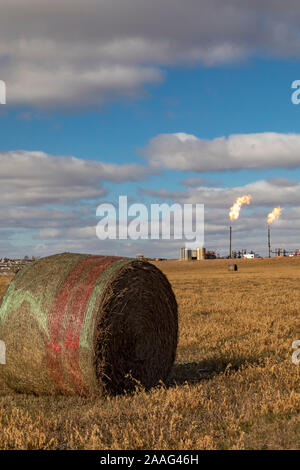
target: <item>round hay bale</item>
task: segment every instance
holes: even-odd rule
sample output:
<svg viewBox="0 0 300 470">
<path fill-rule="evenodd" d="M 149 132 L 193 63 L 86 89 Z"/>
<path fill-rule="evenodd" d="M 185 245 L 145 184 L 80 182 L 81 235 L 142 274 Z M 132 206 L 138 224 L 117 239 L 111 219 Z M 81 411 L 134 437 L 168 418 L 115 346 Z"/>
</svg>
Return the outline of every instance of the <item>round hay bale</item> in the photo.
<svg viewBox="0 0 300 470">
<path fill-rule="evenodd" d="M 228 270 L 231 271 L 238 271 L 238 267 L 237 264 L 231 264 L 229 265 L 228 266 Z"/>
<path fill-rule="evenodd" d="M 0 375 L 11 388 L 18 391 L 40 394 L 92 395 L 102 393 L 116 394 L 126 390 L 133 390 L 138 382 L 147 388 L 166 380 L 175 359 L 178 331 L 177 304 L 173 291 L 165 275 L 151 263 L 127 258 L 64 253 L 44 258 L 22 269 L 11 282 L 4 296 L 0 310 L 0 339 L 6 343 L 6 365 L 0 367 Z"/>
</svg>

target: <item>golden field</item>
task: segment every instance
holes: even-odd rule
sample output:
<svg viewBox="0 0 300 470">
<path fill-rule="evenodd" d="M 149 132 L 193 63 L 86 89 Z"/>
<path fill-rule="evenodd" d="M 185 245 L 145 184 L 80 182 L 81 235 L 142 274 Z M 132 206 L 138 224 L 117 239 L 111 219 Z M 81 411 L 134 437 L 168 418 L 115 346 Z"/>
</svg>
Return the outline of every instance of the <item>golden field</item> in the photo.
<svg viewBox="0 0 300 470">
<path fill-rule="evenodd" d="M 167 275 L 174 289 L 178 301 L 180 335 L 176 362 L 168 382 L 148 392 L 138 389 L 134 395 L 97 399 L 40 397 L 13 393 L 0 383 L 0 449 L 285 449 L 300 449 L 300 367 L 291 362 L 293 340 L 300 339 L 300 259 L 285 258 L 268 260 L 237 260 L 239 272 L 228 272 L 229 260 L 209 260 L 197 262 L 172 261 L 156 263 Z M 0 278 L 0 296 L 7 282 L 7 278 Z"/>
</svg>

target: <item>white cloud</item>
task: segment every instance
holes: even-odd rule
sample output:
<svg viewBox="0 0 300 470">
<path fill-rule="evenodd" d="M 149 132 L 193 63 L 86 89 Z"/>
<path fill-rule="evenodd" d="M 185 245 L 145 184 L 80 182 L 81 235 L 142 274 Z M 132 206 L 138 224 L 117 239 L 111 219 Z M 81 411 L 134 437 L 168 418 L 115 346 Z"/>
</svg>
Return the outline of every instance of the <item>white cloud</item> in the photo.
<svg viewBox="0 0 300 470">
<path fill-rule="evenodd" d="M 148 168 L 134 164 L 122 165 L 85 160 L 68 156 L 55 157 L 42 152 L 13 151 L 0 153 L 0 174 L 1 196 L 1 206 L 12 205 L 22 206 L 29 205 L 60 204 L 66 204 L 85 199 L 94 199 L 105 195 L 107 191 L 103 186 L 104 181 L 119 183 L 126 181 L 139 181 L 145 178 L 149 172 Z"/>
<path fill-rule="evenodd" d="M 276 167 L 287 168 L 295 168 L 300 166 L 300 134 L 287 134 L 271 132 L 243 134 L 234 134 L 227 137 L 219 137 L 212 140 L 202 139 L 192 135 L 182 133 L 168 134 L 162 134 L 152 138 L 143 153 L 153 167 L 195 172 L 272 168 Z"/>
<path fill-rule="evenodd" d="M 279 205 L 284 209 L 278 221 L 274 222 L 272 226 L 272 246 L 292 249 L 300 247 L 300 240 L 298 235 L 300 227 L 300 184 L 293 181 L 263 181 L 250 182 L 250 184 L 229 188 L 198 187 L 176 192 L 148 190 L 148 193 L 159 198 L 161 204 L 165 198 L 178 203 L 205 203 L 205 246 L 209 249 L 217 249 L 223 255 L 228 253 L 228 235 L 229 225 L 233 225 L 233 249 L 237 250 L 247 248 L 266 254 L 266 234 L 267 214 L 275 207 Z M 140 240 L 136 241 L 128 240 L 111 240 L 101 241 L 97 239 L 95 228 L 99 220 L 93 208 L 82 208 L 70 211 L 59 209 L 50 209 L 41 207 L 27 208 L 0 208 L 0 220 L 2 221 L 1 236 L 7 238 L 7 243 L 0 243 L 0 248 L 3 255 L 8 254 L 16 256 L 20 252 L 27 254 L 44 255 L 64 251 L 71 251 L 135 256 L 137 252 L 144 252 L 146 256 L 161 257 L 177 257 L 184 242 L 175 240 Z M 244 194 L 252 194 L 251 205 L 242 207 L 239 219 L 233 222 L 229 222 L 229 209 L 236 198 Z M 11 244 L 20 231 L 27 234 L 21 251 L 20 244 Z"/>
<path fill-rule="evenodd" d="M 205 186 L 219 186 L 222 184 L 221 181 L 213 181 L 213 182 L 206 178 L 198 177 L 189 177 L 191 178 L 187 178 L 181 181 L 181 184 L 184 186 L 190 187 Z"/>
<path fill-rule="evenodd" d="M 89 223 L 95 223 L 93 208 L 87 207 L 81 207 L 77 209 L 66 209 L 39 207 L 0 207 L 0 229 L 2 230 L 7 228 L 16 230 L 17 229 L 48 229 L 65 228 L 77 226 L 77 227 L 84 226 Z"/>
<path fill-rule="evenodd" d="M 204 204 L 206 208 L 212 208 L 216 209 L 221 208 L 230 208 L 237 197 L 247 194 L 252 195 L 251 203 L 249 208 L 256 207 L 268 207 L 272 208 L 277 205 L 300 206 L 300 182 L 291 184 L 288 179 L 285 185 L 272 181 L 261 180 L 241 186 L 222 188 L 224 187 L 213 187 L 201 186 L 197 188 L 190 188 L 180 191 L 156 190 L 146 189 L 142 191 L 148 194 L 161 199 L 168 199 L 180 203 L 194 203 Z"/>
<path fill-rule="evenodd" d="M 131 180 L 142 180 L 150 173 L 149 168 L 137 165 L 116 165 L 70 157 L 56 157 L 40 152 L 17 151 L 0 154 L 0 181 L 2 192 L 0 211 L 0 223 L 1 235 L 8 240 L 6 245 L 2 243 L 2 247 L 7 246 L 7 250 L 12 250 L 12 240 L 18 254 L 21 239 L 24 246 L 23 253 L 42 254 L 65 250 L 112 253 L 134 255 L 136 251 L 145 251 L 151 256 L 176 256 L 180 243 L 176 241 L 168 243 L 163 242 L 145 241 L 136 246 L 129 241 L 110 241 L 106 243 L 100 242 L 96 237 L 95 229 L 98 219 L 93 204 L 84 205 L 83 201 L 97 199 L 105 192 L 104 181 L 121 182 Z M 180 203 L 203 203 L 205 207 L 205 221 L 206 247 L 219 248 L 226 251 L 227 232 L 229 223 L 228 212 L 235 199 L 244 194 L 252 194 L 251 205 L 243 207 L 240 218 L 234 222 L 235 240 L 240 240 L 249 247 L 263 246 L 261 241 L 265 236 L 266 214 L 276 206 L 281 205 L 284 209 L 283 213 L 275 227 L 274 244 L 297 247 L 297 234 L 299 230 L 300 190 L 300 183 L 286 178 L 272 178 L 230 188 L 212 187 L 210 182 L 200 178 L 198 182 L 200 186 L 195 186 L 197 180 L 185 181 L 189 186 L 181 191 L 155 190 L 143 190 L 150 195 L 159 198 L 160 203 L 165 199 Z M 45 207 L 45 204 L 69 206 L 78 203 L 78 209 L 67 210 L 63 207 Z M 2 251 L 3 255 L 11 252 Z"/>
<path fill-rule="evenodd" d="M 162 69 L 166 66 L 200 63 L 208 66 L 242 60 L 254 54 L 281 57 L 299 57 L 300 32 L 300 4 L 295 0 L 288 0 L 284 2 L 264 0 L 259 1 L 217 0 L 209 2 L 205 0 L 190 0 L 186 3 L 181 0 L 85 0 L 84 5 L 80 0 L 0 0 L 0 52 L 1 78 L 7 81 L 9 103 L 33 106 L 94 106 L 108 99 L 136 96 L 146 83 L 156 83 L 163 78 Z"/>
</svg>

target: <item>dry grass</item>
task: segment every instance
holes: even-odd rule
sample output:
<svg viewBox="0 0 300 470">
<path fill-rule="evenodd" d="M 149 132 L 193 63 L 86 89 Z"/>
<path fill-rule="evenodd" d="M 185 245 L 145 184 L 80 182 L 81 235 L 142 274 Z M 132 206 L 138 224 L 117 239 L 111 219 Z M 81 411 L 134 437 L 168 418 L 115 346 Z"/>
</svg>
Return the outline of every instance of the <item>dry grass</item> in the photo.
<svg viewBox="0 0 300 470">
<path fill-rule="evenodd" d="M 8 285 L 10 281 L 13 277 L 14 276 L 0 276 L 0 298 L 1 300 L 3 296 Z"/>
<path fill-rule="evenodd" d="M 0 449 L 214 449 L 299 449 L 300 413 L 300 369 L 291 363 L 292 341 L 300 338 L 300 259 L 238 261 L 239 272 L 227 272 L 228 260 L 210 260 L 199 262 L 162 262 L 157 265 L 166 273 L 174 288 L 179 305 L 180 337 L 177 360 L 168 384 L 148 392 L 138 391 L 132 396 L 121 396 L 109 399 L 53 398 L 14 394 L 0 384 Z"/>
</svg>

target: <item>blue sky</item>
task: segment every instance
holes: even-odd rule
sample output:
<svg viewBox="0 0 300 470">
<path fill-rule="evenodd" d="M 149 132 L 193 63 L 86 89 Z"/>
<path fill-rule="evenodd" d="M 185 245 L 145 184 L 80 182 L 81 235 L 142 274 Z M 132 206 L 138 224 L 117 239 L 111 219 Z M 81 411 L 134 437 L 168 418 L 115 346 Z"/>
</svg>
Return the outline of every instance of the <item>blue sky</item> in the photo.
<svg viewBox="0 0 300 470">
<path fill-rule="evenodd" d="M 144 164 L 139 151 L 157 134 L 183 132 L 207 139 L 241 133 L 273 132 L 296 133 L 300 132 L 300 106 L 293 105 L 291 101 L 291 82 L 299 76 L 299 64 L 294 60 L 266 60 L 251 58 L 240 64 L 228 64 L 224 67 L 219 66 L 209 67 L 202 66 L 165 68 L 165 81 L 161 84 L 150 87 L 139 97 L 132 100 L 123 100 L 117 103 L 108 103 L 96 110 L 51 110 L 23 108 L 9 105 L 9 83 L 7 91 L 7 106 L 0 116 L 1 130 L 1 150 L 25 149 L 31 151 L 41 150 L 52 155 L 71 155 L 79 158 L 106 162 L 123 163 L 134 162 Z M 295 177 L 295 170 L 275 169 L 269 169 L 261 171 L 217 172 L 203 172 L 205 177 L 220 181 L 227 186 L 235 186 L 237 176 L 242 184 L 261 178 L 275 176 Z M 170 190 L 178 188 L 181 180 L 190 176 L 195 176 L 193 172 L 179 172 L 170 172 L 151 179 L 151 187 L 159 188 L 162 183 Z M 124 189 L 137 190 L 129 187 L 124 185 Z M 300 173 L 297 168 L 297 178 Z"/>
<path fill-rule="evenodd" d="M 7 195 L 0 208 L 2 212 L 0 254 L 9 256 L 40 255 L 61 251 L 115 252 L 135 256 L 136 245 L 122 242 L 100 242 L 91 229 L 97 223 L 94 206 L 103 201 L 116 202 L 119 195 L 126 194 L 136 202 L 204 202 L 206 220 L 205 243 L 208 248 L 216 247 L 221 254 L 226 254 L 227 246 L 228 211 L 235 198 L 251 189 L 253 198 L 252 206 L 243 208 L 239 220 L 235 222 L 236 250 L 246 247 L 265 254 L 265 221 L 267 213 L 279 204 L 284 207 L 282 218 L 274 226 L 274 243 L 292 249 L 298 247 L 296 219 L 300 213 L 300 147 L 297 155 L 298 136 L 300 132 L 300 105 L 293 105 L 291 83 L 300 78 L 298 49 L 298 10 L 293 17 L 280 11 L 279 3 L 273 10 L 273 23 L 269 23 L 266 1 L 255 7 L 246 1 L 237 13 L 234 9 L 235 2 L 216 2 L 224 11 L 221 31 L 216 39 L 213 33 L 221 30 L 214 17 L 214 6 L 207 2 L 190 2 L 190 25 L 183 26 L 178 18 L 177 28 L 169 25 L 172 20 L 169 1 L 154 2 L 153 9 L 166 15 L 161 24 L 153 23 L 145 2 L 140 2 L 135 24 L 128 20 L 129 8 L 136 0 L 124 1 L 124 19 L 119 11 L 121 4 L 116 0 L 109 3 L 88 1 L 86 5 L 87 25 L 80 18 L 77 0 L 71 13 L 70 1 L 55 2 L 49 7 L 42 2 L 38 13 L 34 2 L 30 0 L 19 7 L 35 14 L 22 21 L 12 14 L 8 2 L 6 20 L 13 32 L 3 26 L 0 36 L 0 76 L 7 84 L 7 105 L 0 105 L 0 170 L 2 165 L 2 189 Z M 238 140 L 239 163 L 230 163 L 231 154 L 223 140 L 224 154 L 218 149 L 218 163 L 206 166 L 205 162 L 215 158 L 215 144 L 207 149 L 205 142 L 218 137 L 262 134 L 261 155 L 268 155 L 267 163 L 249 165 L 252 155 L 245 141 Z M 151 256 L 177 256 L 180 243 L 141 243 L 141 249 Z M 207 15 L 207 29 L 200 34 L 193 17 L 200 14 L 199 3 Z M 171 136 L 170 151 L 181 155 L 174 165 L 164 156 L 168 144 L 160 135 Z M 198 149 L 177 141 L 176 133 L 196 136 Z M 96 15 L 101 26 L 103 14 L 111 21 L 112 29 L 98 36 Z M 81 178 L 77 168 L 73 179 L 72 160 L 64 157 L 74 157 L 87 163 Z M 99 182 L 89 166 L 90 162 L 104 164 L 103 177 L 99 166 Z M 67 15 L 66 28 L 59 29 L 55 17 Z M 192 178 L 199 178 L 199 184 L 190 186 L 181 183 Z M 43 32 L 37 27 L 39 20 L 50 27 Z M 82 26 L 77 36 L 71 31 L 75 23 Z M 122 36 L 115 27 L 114 16 L 121 24 Z M 140 32 L 139 23 L 145 24 L 145 36 Z M 212 195 L 218 194 L 219 199 L 211 205 Z M 290 140 L 289 134 L 297 135 L 296 142 Z M 34 152 L 43 153 L 43 161 Z M 118 177 L 121 165 L 124 173 Z M 69 215 L 62 218 L 60 211 Z M 56 178 L 54 168 L 58 161 Z"/>
<path fill-rule="evenodd" d="M 9 82 L 7 86 L 7 107 L 1 111 L 1 148 L 8 150 L 23 148 L 33 150 L 42 149 L 46 152 L 56 155 L 73 155 L 78 157 L 120 163 L 128 161 L 139 161 L 138 149 L 145 146 L 150 138 L 161 133 L 184 132 L 208 139 L 229 134 L 272 131 L 277 132 L 300 132 L 300 107 L 291 104 L 291 82 L 299 76 L 299 64 L 294 60 L 266 60 L 251 58 L 241 64 L 228 64 L 224 67 L 218 66 L 207 67 L 201 66 L 174 68 L 165 68 L 165 81 L 159 85 L 149 86 L 143 96 L 130 100 L 122 100 L 116 103 L 107 103 L 96 110 L 48 110 L 9 106 Z"/>
</svg>

